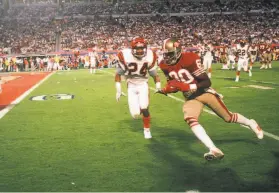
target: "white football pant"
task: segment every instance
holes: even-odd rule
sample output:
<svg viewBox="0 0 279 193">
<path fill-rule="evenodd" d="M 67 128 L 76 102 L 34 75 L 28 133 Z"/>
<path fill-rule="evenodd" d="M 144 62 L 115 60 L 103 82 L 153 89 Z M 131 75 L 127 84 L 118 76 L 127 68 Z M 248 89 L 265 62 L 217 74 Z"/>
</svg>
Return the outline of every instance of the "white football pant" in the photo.
<svg viewBox="0 0 279 193">
<path fill-rule="evenodd" d="M 90 63 L 90 68 L 95 68 L 96 66 L 96 60 L 94 59 L 95 60 L 91 60 Z"/>
<path fill-rule="evenodd" d="M 248 59 L 239 58 L 237 67 L 237 71 L 241 71 L 242 67 L 244 71 L 247 71 L 248 69 Z"/>
<path fill-rule="evenodd" d="M 58 69 L 59 65 L 59 63 L 55 62 L 53 66 L 53 69 L 56 70 Z"/>
<path fill-rule="evenodd" d="M 203 64 L 204 70 L 206 70 L 210 68 L 211 68 L 212 62 L 212 57 L 204 57 Z"/>
<path fill-rule="evenodd" d="M 149 91 L 148 84 L 145 82 L 141 84 L 136 84 L 128 83 L 128 101 L 130 113 L 133 118 L 135 118 L 140 115 L 141 111 L 141 109 L 147 109 L 149 105 Z"/>
<path fill-rule="evenodd" d="M 51 71 L 53 67 L 53 63 L 49 62 L 48 61 L 47 67 L 47 71 Z"/>
<path fill-rule="evenodd" d="M 253 64 L 256 60 L 256 56 L 252 55 L 251 55 L 250 59 Z"/>
<path fill-rule="evenodd" d="M 231 55 L 229 55 L 228 58 L 230 63 L 235 63 L 235 56 Z"/>
</svg>

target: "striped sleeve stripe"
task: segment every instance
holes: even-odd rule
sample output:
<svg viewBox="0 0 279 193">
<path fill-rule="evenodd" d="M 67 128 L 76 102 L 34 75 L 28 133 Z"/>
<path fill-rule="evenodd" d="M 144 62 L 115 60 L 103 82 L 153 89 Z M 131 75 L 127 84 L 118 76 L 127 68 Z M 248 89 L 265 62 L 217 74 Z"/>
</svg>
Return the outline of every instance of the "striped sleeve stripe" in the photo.
<svg viewBox="0 0 279 193">
<path fill-rule="evenodd" d="M 206 72 L 202 69 L 199 69 L 193 72 L 194 77 L 195 76 L 198 76 L 203 73 L 204 73 Z"/>
<path fill-rule="evenodd" d="M 150 70 L 151 69 L 155 66 L 157 59 L 157 55 L 153 52 L 152 51 L 153 55 L 153 59 L 152 63 L 149 67 L 148 69 Z"/>
<path fill-rule="evenodd" d="M 122 52 L 119 52 L 117 56 L 118 56 L 119 62 L 118 63 L 119 67 L 123 69 L 125 71 L 128 69 L 126 63 Z"/>
<path fill-rule="evenodd" d="M 127 66 L 125 65 L 120 61 L 118 63 L 118 67 L 122 69 L 124 71 L 128 70 L 127 69 Z"/>
</svg>

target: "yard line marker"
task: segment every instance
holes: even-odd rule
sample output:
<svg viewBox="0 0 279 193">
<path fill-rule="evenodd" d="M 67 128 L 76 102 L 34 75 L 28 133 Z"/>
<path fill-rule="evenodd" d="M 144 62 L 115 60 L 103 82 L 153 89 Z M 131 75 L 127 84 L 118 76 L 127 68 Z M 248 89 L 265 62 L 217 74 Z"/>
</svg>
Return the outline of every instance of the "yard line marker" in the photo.
<svg viewBox="0 0 279 193">
<path fill-rule="evenodd" d="M 268 136 L 269 137 L 278 141 L 279 141 L 279 136 L 277 136 L 271 133 L 264 131 L 264 135 Z M 186 101 L 182 99 L 174 96 L 170 94 L 168 94 L 168 98 L 169 97 L 177 101 L 185 103 L 184 102 Z M 207 109 L 203 109 L 203 111 L 215 116 L 218 116 L 212 111 Z M 105 72 L 114 76 L 116 74 L 107 71 L 101 70 L 104 72 Z M 250 128 L 249 127 L 244 125 L 239 125 L 246 128 L 250 130 Z M 156 89 L 152 87 L 149 87 L 151 90 L 156 91 Z"/>
<path fill-rule="evenodd" d="M 49 74 L 39 82 L 37 83 L 32 87 L 28 90 L 23 93 L 23 94 L 13 101 L 6 107 L 0 111 L 0 119 L 4 117 L 15 105 L 19 103 L 34 90 L 38 87 L 49 78 L 56 72 L 54 72 Z"/>
</svg>

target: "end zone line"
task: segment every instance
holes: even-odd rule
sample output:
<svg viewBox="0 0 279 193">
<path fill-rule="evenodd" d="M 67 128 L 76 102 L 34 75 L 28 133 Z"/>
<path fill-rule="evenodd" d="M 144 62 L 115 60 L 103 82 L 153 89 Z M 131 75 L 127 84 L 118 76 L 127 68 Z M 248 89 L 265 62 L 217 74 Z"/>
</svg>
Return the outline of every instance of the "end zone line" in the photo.
<svg viewBox="0 0 279 193">
<path fill-rule="evenodd" d="M 278 141 L 279 141 L 279 136 L 277 136 L 271 133 L 264 131 L 264 135 L 265 135 L 269 137 Z M 169 94 L 168 93 L 168 97 L 169 97 L 177 101 L 182 102 L 184 103 L 185 101 L 184 100 Z M 218 116 L 212 111 L 204 108 L 203 111 L 215 116 Z M 102 71 L 106 73 L 110 74 L 114 76 L 116 74 L 107 71 L 101 70 Z M 244 127 L 250 130 L 251 129 L 247 126 L 243 125 L 240 124 L 240 126 Z M 156 91 L 156 89 L 152 87 L 149 87 L 151 90 Z"/>
<path fill-rule="evenodd" d="M 6 107 L 0 111 L 0 119 L 4 117 L 15 105 L 19 103 L 34 90 L 38 87 L 49 78 L 56 72 L 52 72 L 40 81 L 37 83 L 32 87 L 28 90 L 26 91 L 20 96 L 13 101 Z"/>
</svg>

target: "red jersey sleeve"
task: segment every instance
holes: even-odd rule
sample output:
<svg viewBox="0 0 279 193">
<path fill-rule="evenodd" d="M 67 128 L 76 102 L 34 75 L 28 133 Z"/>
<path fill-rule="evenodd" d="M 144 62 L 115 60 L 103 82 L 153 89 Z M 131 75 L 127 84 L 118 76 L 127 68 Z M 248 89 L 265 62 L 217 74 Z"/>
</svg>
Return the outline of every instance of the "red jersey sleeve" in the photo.
<svg viewBox="0 0 279 193">
<path fill-rule="evenodd" d="M 189 62 L 187 68 L 188 71 L 195 77 L 197 77 L 204 73 L 205 73 L 204 69 L 202 68 L 201 61 L 200 57 L 196 54 L 194 53 L 192 53 L 187 57 L 184 58 L 189 58 Z"/>
</svg>

